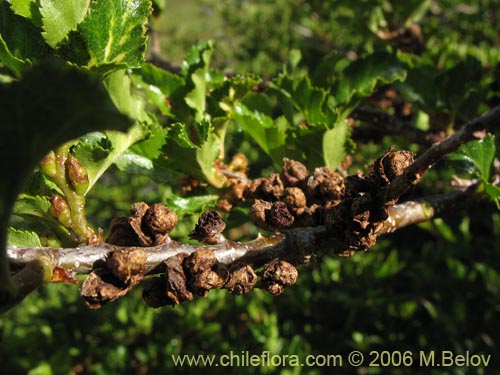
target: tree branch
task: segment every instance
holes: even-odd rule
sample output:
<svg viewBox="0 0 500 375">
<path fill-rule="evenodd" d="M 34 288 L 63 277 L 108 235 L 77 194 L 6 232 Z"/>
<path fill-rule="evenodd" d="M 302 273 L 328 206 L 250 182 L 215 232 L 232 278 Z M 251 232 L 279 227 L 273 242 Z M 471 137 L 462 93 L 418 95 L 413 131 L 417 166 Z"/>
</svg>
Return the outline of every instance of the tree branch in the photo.
<svg viewBox="0 0 500 375">
<path fill-rule="evenodd" d="M 295 265 L 306 263 L 311 256 L 325 254 L 335 254 L 336 250 L 332 246 L 332 238 L 327 227 L 322 226 L 307 228 L 299 228 L 287 231 L 267 237 L 260 236 L 256 239 L 248 242 L 237 242 L 226 240 L 214 245 L 196 245 L 182 244 L 169 238 L 164 245 L 140 248 L 147 253 L 146 273 L 151 273 L 162 261 L 182 253 L 190 254 L 201 249 L 213 250 L 218 261 L 225 264 L 229 264 L 237 262 L 259 266 L 273 259 L 277 258 L 286 260 Z M 13 266 L 21 266 L 41 258 L 48 259 L 53 268 L 61 267 L 72 273 L 81 274 L 87 274 L 91 272 L 96 263 L 105 261 L 106 257 L 111 253 L 118 250 L 134 250 L 138 247 L 123 247 L 102 243 L 88 246 L 73 248 L 29 248 L 9 247 L 7 251 L 8 259 Z M 385 221 L 381 234 L 393 232 L 403 227 L 430 220 L 466 202 L 478 194 L 471 191 L 464 192 L 459 190 L 414 201 L 408 201 L 388 208 L 389 217 Z"/>
<path fill-rule="evenodd" d="M 486 134 L 486 129 L 492 129 L 500 126 L 500 106 L 496 106 L 488 112 L 480 117 L 470 122 L 454 134 L 443 141 L 429 148 L 410 165 L 405 170 L 402 174 L 397 177 L 385 188 L 380 191 L 378 198 L 381 202 L 390 202 L 396 200 L 409 189 L 413 186 L 419 183 L 425 172 L 439 160 L 448 154 L 454 151 L 467 142 L 473 140 L 481 140 Z"/>
<path fill-rule="evenodd" d="M 427 133 L 417 128 L 412 124 L 382 111 L 364 106 L 358 106 L 350 115 L 355 119 L 377 126 L 378 131 L 385 134 L 393 134 L 405 136 L 410 142 L 414 142 L 420 144 L 427 145 L 431 144 Z"/>
</svg>

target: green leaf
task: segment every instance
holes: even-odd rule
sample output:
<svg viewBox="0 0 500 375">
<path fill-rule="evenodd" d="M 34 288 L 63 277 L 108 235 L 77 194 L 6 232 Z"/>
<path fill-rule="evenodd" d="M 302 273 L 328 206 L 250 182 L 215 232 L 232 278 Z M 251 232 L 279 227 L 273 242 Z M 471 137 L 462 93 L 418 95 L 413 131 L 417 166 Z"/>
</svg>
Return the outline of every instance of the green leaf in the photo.
<svg viewBox="0 0 500 375">
<path fill-rule="evenodd" d="M 137 124 L 130 128 L 128 132 L 107 131 L 103 133 L 94 132 L 80 138 L 77 144 L 71 148 L 72 155 L 83 164 L 88 174 L 89 180 L 88 192 L 111 165 L 134 144 L 143 139 L 149 134 L 145 125 Z"/>
<path fill-rule="evenodd" d="M 38 236 L 35 232 L 23 230 L 19 230 L 11 227 L 8 231 L 8 242 L 9 246 L 28 247 L 32 248 L 33 247 L 41 247 L 42 245 Z"/>
<path fill-rule="evenodd" d="M 221 153 L 222 146 L 220 140 L 214 132 L 210 132 L 206 140 L 196 152 L 196 159 L 205 178 L 212 186 L 218 187 L 222 187 L 223 182 L 220 176 L 217 174 L 215 166 L 215 161 Z"/>
<path fill-rule="evenodd" d="M 19 59 L 32 61 L 36 58 L 48 57 L 51 53 L 50 47 L 46 44 L 41 35 L 40 29 L 36 26 L 28 19 L 14 13 L 7 1 L 0 1 L 0 34 L 3 40 L 11 54 Z"/>
<path fill-rule="evenodd" d="M 270 88 L 277 91 L 280 95 L 281 100 L 287 102 L 300 112 L 309 125 L 324 124 L 329 125 L 335 120 L 336 116 L 334 112 L 327 104 L 328 94 L 327 90 L 317 87 L 313 87 L 308 76 L 294 76 L 282 75 L 272 82 Z M 287 118 L 290 123 L 294 123 L 293 117 L 293 113 L 288 113 Z"/>
<path fill-rule="evenodd" d="M 208 73 L 209 65 L 213 49 L 213 42 L 200 43 L 200 42 L 195 45 L 191 54 L 184 63 L 187 68 L 187 79 L 191 82 L 193 89 L 185 95 L 185 100 L 187 105 L 195 111 L 195 119 L 198 123 L 203 120 L 205 115 L 207 89 Z"/>
<path fill-rule="evenodd" d="M 31 220 L 38 224 L 42 223 L 53 231 L 58 237 L 62 241 L 63 245 L 70 246 L 74 246 L 75 242 L 67 228 L 60 224 L 54 216 L 50 212 L 51 204 L 47 197 L 35 195 L 21 194 L 13 206 L 13 214 L 23 218 L 27 220 Z"/>
<path fill-rule="evenodd" d="M 252 89 L 255 86 L 262 80 L 254 75 L 238 75 L 223 81 L 222 85 L 212 91 L 207 99 L 208 103 L 208 110 L 211 116 L 227 117 L 231 117 L 237 105 L 249 95 L 253 94 Z"/>
<path fill-rule="evenodd" d="M 39 0 L 10 0 L 12 10 L 15 13 L 30 20 L 35 26 L 40 27 L 42 24 L 40 11 L 39 6 Z"/>
<path fill-rule="evenodd" d="M 461 146 L 458 150 L 453 153 L 448 155 L 448 159 L 454 162 L 458 168 L 463 169 L 470 173 L 475 175 L 486 182 L 490 180 L 490 173 L 496 150 L 495 145 L 495 137 L 492 135 L 488 135 L 481 140 L 471 141 Z"/>
<path fill-rule="evenodd" d="M 498 209 L 500 209 L 500 189 L 499 187 L 488 182 L 484 184 L 484 189 L 487 194 L 493 199 L 496 204 Z"/>
<path fill-rule="evenodd" d="M 89 13 L 81 24 L 79 29 L 88 49 L 91 59 L 88 64 L 90 67 L 108 64 L 123 64 L 129 67 L 138 67 L 143 63 L 146 46 L 146 24 L 151 11 L 151 2 L 147 0 L 140 1 L 136 0 L 94 0 L 91 5 Z"/>
<path fill-rule="evenodd" d="M 91 0 L 40 0 L 40 12 L 42 16 L 42 22 L 44 31 L 42 34 L 47 43 L 54 48 L 64 39 L 65 39 L 70 31 L 77 29 L 77 25 L 82 21 L 87 12 Z"/>
<path fill-rule="evenodd" d="M 180 76 L 159 68 L 149 63 L 145 63 L 140 70 L 134 73 L 132 77 L 134 84 L 140 89 L 145 90 L 150 100 L 160 111 L 164 115 L 168 115 L 173 116 L 171 108 L 168 102 L 171 94 L 177 89 L 184 85 L 184 80 Z"/>
<path fill-rule="evenodd" d="M 13 209 L 14 214 L 22 217 L 31 216 L 35 216 L 47 220 L 55 220 L 50 213 L 51 204 L 46 197 L 38 196 L 32 196 L 24 194 L 21 194 L 18 200 L 17 199 Z"/>
<path fill-rule="evenodd" d="M 223 186 L 224 180 L 218 173 L 215 166 L 215 160 L 219 157 L 222 147 L 220 140 L 215 133 L 214 127 L 210 123 L 205 137 L 198 146 L 190 139 L 188 129 L 186 125 L 181 123 L 177 123 L 168 129 L 167 138 L 167 142 L 163 148 L 164 154 L 154 161 L 155 170 L 158 170 L 160 175 L 167 176 L 164 171 L 170 171 L 182 176 L 190 175 L 219 188 Z"/>
<path fill-rule="evenodd" d="M 23 60 L 18 58 L 12 54 L 2 36 L 0 34 L 0 60 L 8 69 L 12 71 L 17 78 L 21 78 L 22 74 L 30 67 L 31 67 L 31 63 L 27 60 Z"/>
<path fill-rule="evenodd" d="M 210 195 L 187 197 L 188 198 L 175 195 L 170 195 L 165 204 L 174 211 L 176 212 L 180 219 L 186 215 L 198 214 L 204 211 L 209 207 L 213 207 L 219 199 L 219 195 Z"/>
<path fill-rule="evenodd" d="M 146 112 L 144 100 L 137 95 L 134 95 L 131 90 L 131 80 L 125 69 L 121 69 L 110 74 L 104 79 L 104 84 L 110 95 L 113 102 L 120 111 L 135 120 L 148 123 L 152 122 L 150 115 Z"/>
<path fill-rule="evenodd" d="M 334 169 L 338 168 L 341 163 L 344 159 L 346 155 L 346 144 L 349 140 L 350 132 L 350 126 L 347 120 L 342 120 L 336 124 L 334 128 L 326 131 L 323 136 L 323 153 L 326 166 Z"/>
<path fill-rule="evenodd" d="M 283 117 L 274 120 L 268 116 L 258 111 L 252 111 L 242 104 L 238 104 L 233 118 L 240 124 L 243 129 L 272 159 L 276 166 L 281 166 L 283 156 L 285 155 L 285 147 L 287 135 L 286 133 L 289 126 L 288 121 Z"/>
<path fill-rule="evenodd" d="M 352 63 L 343 71 L 342 76 L 334 87 L 333 94 L 337 105 L 343 104 L 350 107 L 358 100 L 372 94 L 378 85 L 391 83 L 404 80 L 406 76 L 406 71 L 403 66 L 395 56 L 384 53 L 375 53 L 364 58 L 357 60 Z"/>
</svg>

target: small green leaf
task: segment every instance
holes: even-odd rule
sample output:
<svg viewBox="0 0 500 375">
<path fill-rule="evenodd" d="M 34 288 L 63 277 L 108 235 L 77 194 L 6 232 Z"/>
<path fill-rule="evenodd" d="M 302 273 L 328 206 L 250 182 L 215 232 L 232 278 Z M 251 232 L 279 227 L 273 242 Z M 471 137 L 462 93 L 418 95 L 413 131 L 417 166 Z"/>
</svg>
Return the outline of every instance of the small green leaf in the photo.
<svg viewBox="0 0 500 375">
<path fill-rule="evenodd" d="M 276 166 L 281 166 L 282 161 L 285 151 L 285 147 L 287 135 L 286 133 L 289 126 L 288 121 L 283 117 L 274 120 L 268 116 L 258 111 L 252 111 L 242 104 L 239 104 L 236 108 L 234 115 L 234 119 L 241 125 L 243 129 L 273 160 Z"/>
<path fill-rule="evenodd" d="M 395 56 L 384 53 L 374 53 L 365 58 L 360 59 L 353 62 L 343 71 L 342 76 L 338 81 L 334 88 L 333 93 L 336 103 L 351 106 L 356 101 L 364 97 L 367 97 L 372 94 L 377 86 L 381 84 L 387 84 L 404 80 L 406 76 L 406 71 L 403 66 Z"/>
<path fill-rule="evenodd" d="M 89 13 L 80 26 L 81 34 L 87 46 L 91 59 L 88 65 L 92 67 L 107 64 L 123 64 L 129 67 L 138 67 L 143 63 L 146 46 L 146 24 L 151 11 L 151 2 L 147 0 L 140 1 L 136 0 L 96 0 L 91 3 Z"/>
<path fill-rule="evenodd" d="M 348 142 L 350 134 L 350 127 L 347 120 L 342 120 L 336 124 L 334 128 L 326 131 L 323 136 L 323 153 L 326 166 L 334 169 L 338 168 L 341 163 L 344 159 L 346 155 L 346 143 Z"/>
<path fill-rule="evenodd" d="M 222 146 L 219 139 L 214 132 L 210 132 L 206 140 L 196 152 L 196 159 L 205 178 L 212 186 L 218 187 L 222 187 L 222 182 L 221 177 L 217 174 L 215 166 L 215 161 L 221 153 Z"/>
<path fill-rule="evenodd" d="M 140 96 L 132 94 L 131 80 L 125 69 L 121 69 L 113 72 L 104 79 L 104 84 L 110 95 L 113 102 L 120 111 L 131 118 L 140 122 L 150 123 L 152 120 L 150 116 L 145 109 L 145 102 Z"/>
<path fill-rule="evenodd" d="M 90 190 L 106 170 L 124 153 L 134 144 L 146 137 L 148 133 L 145 125 L 137 124 L 130 128 L 128 132 L 107 131 L 103 133 L 94 132 L 84 136 L 79 139 L 77 144 L 72 147 L 71 153 L 85 168 L 88 174 L 89 182 L 86 192 Z"/>
<path fill-rule="evenodd" d="M 30 67 L 31 67 L 31 63 L 27 60 L 20 59 L 13 55 L 9 49 L 1 34 L 0 37 L 0 60 L 8 69 L 12 71 L 17 78 L 21 78 L 22 74 Z"/>
<path fill-rule="evenodd" d="M 448 159 L 456 163 L 459 169 L 463 169 L 470 173 L 475 175 L 486 182 L 490 180 L 490 171 L 495 155 L 496 150 L 495 145 L 495 137 L 492 135 L 488 135 L 481 140 L 471 141 L 461 146 L 458 150 L 453 153 L 448 155 Z"/>
<path fill-rule="evenodd" d="M 189 132 L 186 125 L 181 123 L 176 123 L 169 131 L 167 135 L 167 143 L 163 148 L 164 152 L 164 156 L 159 158 L 154 161 L 156 169 L 160 171 L 167 169 L 174 171 L 180 175 L 191 175 L 196 178 L 206 181 L 213 186 L 220 188 L 223 184 L 223 180 L 216 170 L 215 161 L 220 155 L 222 147 L 220 140 L 216 134 L 213 125 L 208 122 L 207 134 L 198 146 L 189 138 Z"/>
<path fill-rule="evenodd" d="M 270 87 L 280 95 L 281 100 L 288 103 L 300 112 L 309 125 L 324 124 L 331 124 L 335 120 L 336 115 L 332 109 L 327 105 L 328 93 L 326 89 L 312 86 L 310 79 L 306 76 L 294 76 L 282 75 L 272 82 Z M 287 118 L 289 122 L 293 123 L 293 113 L 288 113 Z"/>
<path fill-rule="evenodd" d="M 53 218 L 50 214 L 50 210 L 51 204 L 47 198 L 40 196 L 32 196 L 24 194 L 21 194 L 19 198 L 16 202 L 14 206 L 13 213 L 20 216 L 24 217 L 29 216 L 35 216 L 43 219 L 52 220 Z"/>
<path fill-rule="evenodd" d="M 8 231 L 8 242 L 9 246 L 28 247 L 32 248 L 33 247 L 41 247 L 42 245 L 38 236 L 35 232 L 24 230 L 19 230 L 11 227 Z"/>
<path fill-rule="evenodd" d="M 13 214 L 28 220 L 32 220 L 36 223 L 40 224 L 41 223 L 45 225 L 53 231 L 65 246 L 74 246 L 75 242 L 67 228 L 60 224 L 56 218 L 50 213 L 51 204 L 47 197 L 39 196 L 34 196 L 25 194 L 21 194 L 15 202 L 13 209 Z"/>
<path fill-rule="evenodd" d="M 193 142 L 190 138 L 188 130 L 185 124 L 179 123 L 174 123 L 169 126 L 168 133 L 171 138 L 182 148 L 193 148 L 193 149 L 197 148 L 197 145 L 193 143 Z"/>
<path fill-rule="evenodd" d="M 39 0 L 10 0 L 12 10 L 15 13 L 30 20 L 36 27 L 41 27 L 42 24 L 41 20 L 41 16 L 39 6 Z"/>
<path fill-rule="evenodd" d="M 193 89 L 185 95 L 185 100 L 187 105 L 195 111 L 195 120 L 199 122 L 203 120 L 205 113 L 206 104 L 207 86 L 209 64 L 213 50 L 213 42 L 202 43 L 200 42 L 195 45 L 191 56 L 189 56 L 185 64 L 188 64 L 188 73 L 187 78 L 192 83 Z"/>
<path fill-rule="evenodd" d="M 165 204 L 171 209 L 176 212 L 180 219 L 185 215 L 198 214 L 203 211 L 210 207 L 214 206 L 219 198 L 217 195 L 210 195 L 187 197 L 187 198 L 174 195 L 170 195 Z"/>
<path fill-rule="evenodd" d="M 487 194 L 493 199 L 496 204 L 498 209 L 500 209 L 500 189 L 499 187 L 488 182 L 484 184 L 484 189 Z"/>
<path fill-rule="evenodd" d="M 135 85 L 140 89 L 144 89 L 148 95 L 151 102 L 156 105 L 163 115 L 169 115 L 173 116 L 171 108 L 169 104 L 169 97 L 173 92 L 184 84 L 184 80 L 180 76 L 159 68 L 151 64 L 147 63 L 141 67 L 140 71 L 134 73 L 132 77 Z"/>
<path fill-rule="evenodd" d="M 82 21 L 87 12 L 91 0 L 40 0 L 40 12 L 42 16 L 42 22 L 44 31 L 42 34 L 47 43 L 54 48 L 64 39 L 65 39 L 69 32 L 76 29 L 78 24 Z"/>
<path fill-rule="evenodd" d="M 34 19 L 28 19 L 20 15 L 14 13 L 7 1 L 0 1 L 0 34 L 3 40 L 11 54 L 19 59 L 34 61 L 34 58 L 39 58 L 48 57 L 51 53 L 50 47 L 44 41 Z M 35 5 L 33 9 L 38 9 Z M 41 20 L 39 25 L 41 25 Z"/>
</svg>

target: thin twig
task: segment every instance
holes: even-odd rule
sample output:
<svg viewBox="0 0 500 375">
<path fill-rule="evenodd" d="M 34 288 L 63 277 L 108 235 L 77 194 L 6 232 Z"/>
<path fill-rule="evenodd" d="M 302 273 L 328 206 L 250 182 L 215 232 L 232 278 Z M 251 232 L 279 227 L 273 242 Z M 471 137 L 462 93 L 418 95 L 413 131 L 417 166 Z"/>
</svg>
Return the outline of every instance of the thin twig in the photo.
<svg viewBox="0 0 500 375">
<path fill-rule="evenodd" d="M 375 125 L 380 132 L 386 134 L 395 134 L 405 136 L 410 142 L 414 142 L 420 144 L 429 145 L 430 143 L 426 132 L 419 129 L 409 122 L 405 121 L 401 119 L 379 110 L 364 106 L 359 106 L 350 114 L 354 119 L 374 125 Z"/>
<path fill-rule="evenodd" d="M 454 151 L 467 142 L 473 140 L 481 140 L 486 134 L 486 130 L 500 127 L 500 106 L 496 106 L 488 112 L 480 117 L 470 122 L 454 134 L 443 141 L 429 148 L 410 165 L 406 168 L 404 172 L 393 180 L 386 188 L 382 189 L 378 197 L 381 202 L 390 202 L 396 200 L 409 189 L 413 186 L 419 183 L 425 172 L 438 161 L 448 154 Z"/>
</svg>

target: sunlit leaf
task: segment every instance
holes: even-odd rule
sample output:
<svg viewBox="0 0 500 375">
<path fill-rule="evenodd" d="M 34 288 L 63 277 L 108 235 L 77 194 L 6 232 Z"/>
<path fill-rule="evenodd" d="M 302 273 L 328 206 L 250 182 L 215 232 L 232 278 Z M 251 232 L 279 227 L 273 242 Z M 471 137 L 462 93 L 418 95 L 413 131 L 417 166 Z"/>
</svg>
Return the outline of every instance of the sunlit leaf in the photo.
<svg viewBox="0 0 500 375">
<path fill-rule="evenodd" d="M 10 246 L 27 247 L 42 247 L 41 243 L 37 233 L 30 231 L 24 230 L 20 230 L 13 228 L 9 228 L 8 235 L 8 243 Z"/>
<path fill-rule="evenodd" d="M 136 0 L 96 0 L 91 3 L 89 13 L 79 27 L 82 36 L 87 46 L 91 59 L 88 66 L 99 66 L 105 64 L 123 64 L 130 67 L 139 67 L 144 59 L 144 53 L 146 46 L 146 26 L 148 17 L 151 11 L 151 2 L 147 0 L 142 1 Z"/>
<path fill-rule="evenodd" d="M 40 10 L 42 17 L 42 22 L 44 31 L 42 34 L 44 38 L 51 47 L 56 47 L 68 34 L 72 30 L 76 30 L 77 26 L 83 19 L 86 13 L 90 3 L 90 0 L 40 0 Z"/>
<path fill-rule="evenodd" d="M 334 128 L 328 130 L 324 133 L 323 140 L 323 153 L 326 166 L 335 169 L 339 166 L 346 156 L 346 144 L 348 141 L 350 134 L 350 126 L 347 120 L 343 120 L 336 124 Z"/>
<path fill-rule="evenodd" d="M 469 142 L 463 145 L 456 151 L 448 156 L 448 159 L 454 161 L 459 168 L 464 169 L 482 179 L 485 181 L 489 181 L 490 177 L 490 173 L 496 150 L 495 145 L 495 137 L 492 135 L 488 135 L 482 139 Z"/>
</svg>

